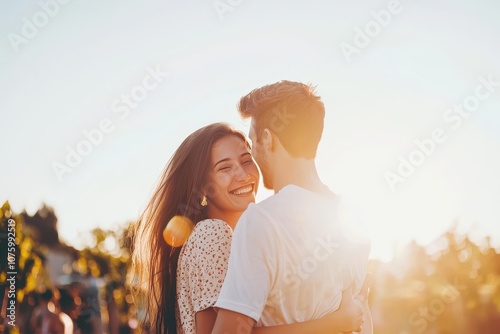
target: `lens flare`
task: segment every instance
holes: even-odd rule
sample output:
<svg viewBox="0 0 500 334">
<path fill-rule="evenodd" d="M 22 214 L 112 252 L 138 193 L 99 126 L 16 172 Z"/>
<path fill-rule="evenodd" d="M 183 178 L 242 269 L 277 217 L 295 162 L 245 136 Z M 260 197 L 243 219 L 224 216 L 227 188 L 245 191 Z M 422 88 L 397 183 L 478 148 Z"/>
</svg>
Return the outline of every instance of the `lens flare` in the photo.
<svg viewBox="0 0 500 334">
<path fill-rule="evenodd" d="M 184 216 L 177 215 L 172 218 L 168 223 L 163 232 L 163 238 L 170 246 L 175 247 L 179 247 L 183 245 L 188 238 L 190 234 L 194 227 L 192 220 Z"/>
</svg>

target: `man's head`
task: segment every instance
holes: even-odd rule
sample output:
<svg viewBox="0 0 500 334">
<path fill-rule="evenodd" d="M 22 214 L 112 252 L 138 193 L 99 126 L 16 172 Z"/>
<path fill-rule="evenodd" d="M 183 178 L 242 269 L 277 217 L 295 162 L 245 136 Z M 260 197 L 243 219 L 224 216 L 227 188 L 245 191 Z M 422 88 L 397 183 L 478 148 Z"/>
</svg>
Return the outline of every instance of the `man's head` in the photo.
<svg viewBox="0 0 500 334">
<path fill-rule="evenodd" d="M 277 147 L 283 148 L 288 157 L 308 159 L 315 159 L 317 148 L 323 132 L 325 109 L 320 97 L 315 94 L 313 86 L 297 82 L 285 81 L 278 82 L 255 89 L 239 100 L 238 109 L 243 118 L 252 118 L 252 123 L 249 135 L 252 142 L 252 153 L 261 170 L 266 188 L 273 189 L 273 163 Z"/>
</svg>

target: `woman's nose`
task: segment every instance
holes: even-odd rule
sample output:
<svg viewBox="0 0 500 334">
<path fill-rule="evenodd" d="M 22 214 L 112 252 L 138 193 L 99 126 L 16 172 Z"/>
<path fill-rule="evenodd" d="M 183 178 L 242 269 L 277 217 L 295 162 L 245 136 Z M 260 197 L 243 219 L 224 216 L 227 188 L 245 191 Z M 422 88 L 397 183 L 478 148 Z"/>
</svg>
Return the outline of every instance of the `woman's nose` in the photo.
<svg viewBox="0 0 500 334">
<path fill-rule="evenodd" d="M 239 181 L 245 181 L 249 179 L 250 178 L 250 174 L 242 167 L 244 166 L 238 165 L 236 173 L 236 179 Z"/>
</svg>

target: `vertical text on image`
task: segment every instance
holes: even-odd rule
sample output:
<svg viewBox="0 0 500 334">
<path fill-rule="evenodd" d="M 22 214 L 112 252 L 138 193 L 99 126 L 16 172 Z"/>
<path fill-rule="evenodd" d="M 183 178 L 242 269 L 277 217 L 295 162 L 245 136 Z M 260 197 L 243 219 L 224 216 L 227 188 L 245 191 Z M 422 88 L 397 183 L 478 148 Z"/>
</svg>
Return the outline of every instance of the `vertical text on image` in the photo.
<svg viewBox="0 0 500 334">
<path fill-rule="evenodd" d="M 7 284 L 7 301 L 6 316 L 8 325 L 14 327 L 16 320 L 16 279 L 17 275 L 16 266 L 16 250 L 17 246 L 16 241 L 16 223 L 14 219 L 8 219 L 7 240 L 7 273 L 6 271 L 7 276 L 6 280 Z"/>
</svg>

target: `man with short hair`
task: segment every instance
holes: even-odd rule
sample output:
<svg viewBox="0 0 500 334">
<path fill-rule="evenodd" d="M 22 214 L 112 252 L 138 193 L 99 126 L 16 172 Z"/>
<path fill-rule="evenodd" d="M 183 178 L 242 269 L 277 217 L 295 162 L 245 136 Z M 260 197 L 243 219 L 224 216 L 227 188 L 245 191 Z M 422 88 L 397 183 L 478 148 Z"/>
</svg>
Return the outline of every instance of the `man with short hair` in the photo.
<svg viewBox="0 0 500 334">
<path fill-rule="evenodd" d="M 220 295 L 215 306 L 219 310 L 212 334 L 240 333 L 250 333 L 255 324 L 266 326 L 296 323 L 319 318 L 338 309 L 344 291 L 351 288 L 355 295 L 359 293 L 365 276 L 369 250 L 369 246 L 349 240 L 338 219 L 339 199 L 320 179 L 315 166 L 316 151 L 323 132 L 325 109 L 320 97 L 316 95 L 312 86 L 290 81 L 282 81 L 253 90 L 240 100 L 238 108 L 242 118 L 252 118 L 249 136 L 252 141 L 252 153 L 261 170 L 265 187 L 275 191 L 274 195 L 257 204 L 251 204 L 241 217 L 234 232 L 228 270 Z M 371 315 L 365 304 L 365 319 L 362 333 L 372 333 Z"/>
</svg>

